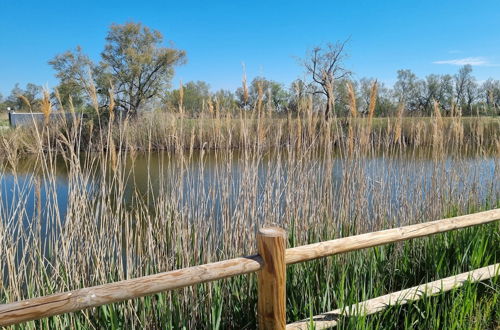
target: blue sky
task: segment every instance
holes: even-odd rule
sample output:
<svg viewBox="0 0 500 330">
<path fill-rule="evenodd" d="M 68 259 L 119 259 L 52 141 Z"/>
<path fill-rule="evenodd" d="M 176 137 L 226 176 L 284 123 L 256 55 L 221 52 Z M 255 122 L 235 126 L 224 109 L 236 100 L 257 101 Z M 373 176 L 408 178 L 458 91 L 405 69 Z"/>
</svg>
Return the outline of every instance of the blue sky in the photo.
<svg viewBox="0 0 500 330">
<path fill-rule="evenodd" d="M 167 41 L 172 41 L 176 47 L 188 51 L 188 64 L 178 68 L 173 82 L 176 86 L 178 81 L 205 80 L 215 89 L 221 88 L 234 89 L 241 85 L 242 61 L 246 64 L 248 80 L 259 75 L 288 84 L 304 74 L 296 59 L 304 56 L 307 50 L 319 44 L 349 38 L 347 67 L 355 73 L 355 77 L 375 77 L 389 85 L 395 81 L 397 69 L 409 68 L 422 77 L 430 73 L 455 73 L 461 64 L 472 63 L 476 78 L 480 81 L 492 77 L 500 80 L 500 1 L 487 0 L 483 1 L 275 1 L 143 1 L 132 0 L 42 1 L 0 0 L 0 92 L 6 97 L 17 81 L 23 86 L 29 82 L 54 87 L 57 83 L 52 70 L 46 62 L 56 54 L 79 45 L 93 58 L 97 60 L 104 44 L 105 35 L 110 24 L 137 21 L 161 31 Z"/>
</svg>

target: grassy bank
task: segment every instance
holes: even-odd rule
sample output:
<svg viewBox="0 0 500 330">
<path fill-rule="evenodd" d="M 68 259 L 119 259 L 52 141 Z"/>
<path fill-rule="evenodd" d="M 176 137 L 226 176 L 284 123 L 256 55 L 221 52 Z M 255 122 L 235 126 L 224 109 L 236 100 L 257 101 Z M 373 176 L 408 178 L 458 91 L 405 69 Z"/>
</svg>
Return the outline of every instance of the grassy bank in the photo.
<svg viewBox="0 0 500 330">
<path fill-rule="evenodd" d="M 0 190 L 0 262 L 4 276 L 0 290 L 0 302 L 13 301 L 255 253 L 255 232 L 260 226 L 276 225 L 286 229 L 289 236 L 289 246 L 293 246 L 499 207 L 500 193 L 500 150 L 498 120 L 489 118 L 449 119 L 440 118 L 338 119 L 326 123 L 312 114 L 278 120 L 252 113 L 250 117 L 213 117 L 196 120 L 165 114 L 109 125 L 103 120 L 56 127 L 10 130 L 2 136 L 4 162 L 0 166 L 0 177 L 10 184 Z M 289 266 L 287 270 L 287 318 L 290 322 L 383 294 L 499 262 L 500 250 L 499 223 Z M 28 323 L 21 328 L 255 328 L 256 282 L 254 274 Z M 493 279 L 369 317 L 342 320 L 340 328 L 494 328 L 499 326 L 499 281 Z M 57 188 L 64 176 L 67 199 L 62 200 Z M 31 153 L 28 170 L 24 168 L 22 154 Z M 16 199 L 5 199 L 8 190 L 15 192 Z M 160 155 L 159 160 L 154 166 L 152 159 Z"/>
<path fill-rule="evenodd" d="M 0 112 L 0 128 L 5 128 L 9 127 L 8 113 L 4 112 Z"/>
<path fill-rule="evenodd" d="M 262 150 L 287 147 L 300 148 L 305 144 L 325 149 L 329 145 L 338 150 L 344 149 L 349 144 L 366 144 L 370 140 L 370 148 L 378 150 L 431 147 L 437 143 L 441 144 L 444 149 L 459 153 L 469 152 L 470 148 L 479 148 L 490 152 L 500 148 L 500 117 L 440 117 L 358 118 L 335 118 L 327 122 L 318 114 L 304 114 L 300 116 L 279 116 L 246 111 L 221 115 L 203 114 L 198 118 L 191 118 L 181 115 L 162 112 L 145 113 L 138 117 L 119 121 L 108 127 L 108 117 L 97 117 L 74 123 L 70 122 L 49 123 L 48 128 L 41 124 L 35 129 L 33 125 L 14 129 L 0 131 L 0 142 L 4 146 L 0 152 L 0 157 L 5 156 L 7 151 L 21 155 L 36 154 L 40 148 L 45 150 L 67 148 L 69 143 L 80 151 L 100 151 L 111 147 L 136 151 L 174 151 L 202 149 L 208 150 L 219 149 L 245 150 L 258 148 Z M 40 131 L 45 131 L 44 139 L 40 141 Z M 77 126 L 76 130 L 70 127 Z"/>
<path fill-rule="evenodd" d="M 498 259 L 499 247 L 498 223 L 481 228 L 469 229 L 457 232 L 374 249 L 364 252 L 348 254 L 330 261 L 317 262 L 316 264 L 302 266 L 290 270 L 289 276 L 298 289 L 289 288 L 289 300 L 295 302 L 293 319 L 304 318 L 337 308 L 427 282 L 450 276 L 496 262 Z M 384 311 L 367 317 L 342 318 L 339 328 L 373 329 L 384 328 L 415 328 L 478 329 L 498 327 L 500 319 L 499 282 L 498 278 L 483 283 L 467 285 L 463 288 L 434 297 L 429 297 L 406 306 L 391 307 Z M 305 303 L 310 309 L 308 314 L 301 306 Z M 311 276 L 318 273 L 323 275 Z"/>
</svg>

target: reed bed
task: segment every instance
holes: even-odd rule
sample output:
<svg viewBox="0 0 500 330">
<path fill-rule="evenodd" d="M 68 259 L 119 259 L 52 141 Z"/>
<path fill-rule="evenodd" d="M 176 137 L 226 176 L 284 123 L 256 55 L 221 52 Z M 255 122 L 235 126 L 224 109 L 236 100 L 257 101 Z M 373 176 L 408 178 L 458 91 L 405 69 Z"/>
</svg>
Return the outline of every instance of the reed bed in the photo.
<svg viewBox="0 0 500 330">
<path fill-rule="evenodd" d="M 4 303 L 255 253 L 255 233 L 260 226 L 275 225 L 286 229 L 292 246 L 500 207 L 500 121 L 488 118 L 446 118 L 437 113 L 433 118 L 364 118 L 353 111 L 350 117 L 325 120 L 306 104 L 297 115 L 277 116 L 261 104 L 254 110 L 226 113 L 213 104 L 195 120 L 182 114 L 150 113 L 133 120 L 109 121 L 99 114 L 95 120 L 85 122 L 75 117 L 71 123 L 47 124 L 1 132 L 0 199 L 0 263 L 3 275 L 0 284 L 0 303 Z M 418 284 L 499 262 L 500 236 L 498 223 L 290 266 L 287 271 L 287 321 L 296 320 Z M 176 328 L 255 329 L 256 278 L 249 275 L 27 323 L 20 328 Z M 367 317 L 342 320 L 340 328 L 494 328 L 500 325 L 500 284 L 494 279 L 445 294 Z"/>
</svg>

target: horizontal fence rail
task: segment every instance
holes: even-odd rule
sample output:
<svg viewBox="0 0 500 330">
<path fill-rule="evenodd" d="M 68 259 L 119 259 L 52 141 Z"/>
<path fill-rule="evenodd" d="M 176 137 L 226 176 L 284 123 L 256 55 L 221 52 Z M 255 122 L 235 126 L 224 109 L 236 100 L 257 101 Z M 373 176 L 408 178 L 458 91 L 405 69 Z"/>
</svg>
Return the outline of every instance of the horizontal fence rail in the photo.
<svg viewBox="0 0 500 330">
<path fill-rule="evenodd" d="M 358 235 L 291 248 L 286 250 L 286 264 L 292 264 L 302 262 L 328 256 L 377 246 L 431 235 L 482 224 L 492 222 L 500 219 L 500 208 L 488 211 L 423 223 L 385 230 Z"/>
<path fill-rule="evenodd" d="M 0 305 L 0 326 L 4 326 L 75 311 L 153 294 L 226 278 L 255 272 L 261 269 L 263 262 L 259 255 L 238 258 L 156 274 L 87 288 L 30 299 L 8 304 Z"/>
<path fill-rule="evenodd" d="M 277 250 L 278 256 L 284 248 L 284 244 L 280 238 L 284 233 L 277 228 L 260 230 L 257 241 L 269 240 L 270 246 L 265 246 L 259 243 L 259 255 L 238 258 L 161 273 L 77 290 L 0 305 L 0 326 L 4 326 L 80 310 L 190 286 L 198 284 L 265 270 L 266 266 L 262 256 L 265 249 Z M 487 223 L 500 220 L 500 208 L 488 211 L 385 230 L 296 247 L 284 250 L 284 264 L 288 265 L 333 255 L 411 239 Z M 284 314 L 281 308 L 272 309 L 269 304 L 259 302 L 259 324 L 268 324 L 265 328 L 284 328 Z M 284 299 L 283 294 L 284 277 L 281 271 L 276 274 L 271 271 L 269 277 L 275 282 L 277 276 L 280 282 L 270 286 L 265 295 L 261 290 L 261 282 L 259 277 L 259 296 L 264 295 L 271 299 L 277 298 L 269 296 L 269 292 L 274 292 L 281 297 L 276 303 L 282 304 Z M 264 323 L 262 312 L 277 313 L 269 318 L 271 323 Z M 268 262 L 273 262 L 274 254 L 266 255 Z M 276 317 L 276 323 L 272 323 L 272 318 Z M 280 244 L 277 248 L 271 244 Z"/>
<path fill-rule="evenodd" d="M 407 304 L 408 302 L 418 300 L 426 296 L 432 296 L 461 287 L 467 282 L 477 282 L 489 279 L 499 275 L 500 271 L 500 264 L 496 264 L 471 271 L 449 277 L 417 286 L 364 301 L 351 306 L 334 310 L 314 317 L 286 325 L 286 330 L 308 330 L 312 326 L 315 330 L 332 328 L 337 325 L 342 317 L 355 316 L 363 316 L 373 314 L 382 311 L 390 306 Z"/>
</svg>

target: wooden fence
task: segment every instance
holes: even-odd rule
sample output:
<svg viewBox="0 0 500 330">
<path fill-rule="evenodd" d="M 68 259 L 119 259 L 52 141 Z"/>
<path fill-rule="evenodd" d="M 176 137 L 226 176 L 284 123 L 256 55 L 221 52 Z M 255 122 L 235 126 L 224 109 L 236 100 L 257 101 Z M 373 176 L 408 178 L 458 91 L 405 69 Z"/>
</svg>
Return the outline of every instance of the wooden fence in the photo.
<svg viewBox="0 0 500 330">
<path fill-rule="evenodd" d="M 500 263 L 383 296 L 320 315 L 307 320 L 286 325 L 286 274 L 286 265 L 297 263 L 338 254 L 450 231 L 500 220 L 500 208 L 488 211 L 364 234 L 317 243 L 286 249 L 286 232 L 279 228 L 262 228 L 257 235 L 258 254 L 141 277 L 77 290 L 0 305 L 0 327 L 112 303 L 226 278 L 250 273 L 258 272 L 258 320 L 260 329 L 307 329 L 312 321 L 317 329 L 335 326 L 340 315 L 371 314 L 381 310 L 389 305 L 400 304 L 419 299 L 423 294 L 430 295 L 450 290 L 461 285 L 467 281 L 479 281 L 488 279 L 498 275 L 500 271 Z"/>
</svg>

